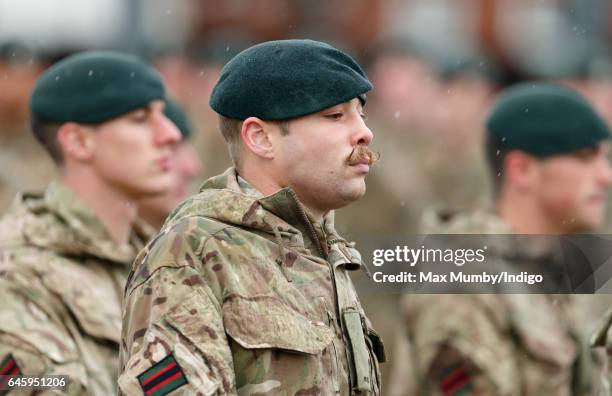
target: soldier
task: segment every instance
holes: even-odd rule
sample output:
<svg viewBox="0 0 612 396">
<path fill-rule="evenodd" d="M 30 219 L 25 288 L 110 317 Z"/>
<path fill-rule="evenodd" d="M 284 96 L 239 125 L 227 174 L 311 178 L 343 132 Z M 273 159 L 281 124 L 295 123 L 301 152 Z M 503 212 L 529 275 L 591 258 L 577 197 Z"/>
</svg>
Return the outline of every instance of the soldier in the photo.
<svg viewBox="0 0 612 396">
<path fill-rule="evenodd" d="M 187 115 L 179 105 L 172 99 L 167 98 L 164 113 L 178 128 L 182 136 L 182 140 L 172 148 L 172 171 L 174 175 L 173 187 L 167 192 L 157 196 L 146 198 L 138 202 L 138 213 L 139 217 L 157 230 L 159 230 L 169 213 L 173 209 L 188 196 L 189 185 L 192 180 L 201 173 L 202 166 L 195 150 L 188 140 L 192 134 L 192 125 Z"/>
<path fill-rule="evenodd" d="M 239 395 L 319 395 L 380 394 L 379 362 L 384 361 L 384 346 L 364 314 L 348 273 L 362 268 L 360 253 L 334 230 L 333 210 L 344 206 L 365 194 L 365 178 L 376 156 L 367 148 L 373 137 L 363 118 L 365 95 L 372 87 L 359 65 L 348 55 L 324 43 L 308 40 L 288 40 L 261 43 L 240 53 L 225 66 L 211 96 L 210 105 L 219 115 L 220 129 L 227 143 L 235 167 L 206 181 L 199 192 L 174 210 L 161 233 L 139 254 L 127 283 L 124 315 L 119 386 L 122 394 L 171 394 Z"/>
<path fill-rule="evenodd" d="M 612 396 L 612 307 L 607 312 L 596 330 L 592 336 L 590 343 L 592 347 L 597 348 L 604 347 L 607 355 L 607 359 L 605 365 L 602 378 L 602 391 L 600 396 Z"/>
<path fill-rule="evenodd" d="M 172 176 L 169 170 L 172 146 L 180 140 L 180 133 L 164 114 L 164 88 L 161 78 L 153 68 L 134 57 L 117 53 L 92 51 L 73 55 L 55 64 L 42 74 L 33 91 L 30 103 L 32 131 L 57 164 L 60 180 L 51 183 L 43 193 L 21 193 L 0 223 L 0 341 L 0 373 L 15 375 L 67 375 L 69 382 L 64 394 L 110 395 L 116 393 L 123 288 L 133 259 L 152 234 L 136 222 L 136 202 L 144 197 L 164 193 L 171 187 Z"/>
<path fill-rule="evenodd" d="M 424 233 L 537 234 L 568 234 L 595 230 L 603 225 L 606 191 L 612 182 L 612 173 L 607 157 L 610 134 L 605 122 L 582 97 L 570 89 L 551 84 L 530 83 L 513 87 L 503 93 L 488 118 L 486 150 L 495 182 L 495 211 L 430 217 L 426 221 Z M 405 296 L 402 306 L 419 387 L 422 395 L 500 395 L 517 396 L 548 395 L 563 396 L 592 394 L 592 383 L 584 331 L 577 319 L 580 313 L 574 298 L 568 296 L 504 294 L 494 295 L 415 295 Z M 520 252 L 510 249 L 503 257 L 517 262 L 539 258 L 542 253 L 526 249 Z"/>
</svg>

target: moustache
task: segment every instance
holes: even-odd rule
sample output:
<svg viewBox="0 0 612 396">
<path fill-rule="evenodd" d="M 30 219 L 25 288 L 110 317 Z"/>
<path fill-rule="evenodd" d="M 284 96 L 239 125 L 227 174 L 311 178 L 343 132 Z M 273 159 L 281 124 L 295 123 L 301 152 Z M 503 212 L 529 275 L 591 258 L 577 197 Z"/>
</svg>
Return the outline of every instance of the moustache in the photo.
<svg viewBox="0 0 612 396">
<path fill-rule="evenodd" d="M 368 165 L 372 165 L 377 162 L 380 158 L 380 154 L 371 150 L 365 145 L 357 145 L 353 150 L 347 161 L 348 165 L 353 166 L 362 163 L 366 161 Z"/>
</svg>

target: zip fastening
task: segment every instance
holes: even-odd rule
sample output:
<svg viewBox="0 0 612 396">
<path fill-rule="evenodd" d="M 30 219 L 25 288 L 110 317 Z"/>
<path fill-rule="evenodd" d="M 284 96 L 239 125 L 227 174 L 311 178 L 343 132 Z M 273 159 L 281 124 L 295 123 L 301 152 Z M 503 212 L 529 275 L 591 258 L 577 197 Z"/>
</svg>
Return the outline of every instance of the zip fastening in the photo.
<svg viewBox="0 0 612 396">
<path fill-rule="evenodd" d="M 290 194 L 296 202 L 297 211 L 299 215 L 302 219 L 306 225 L 314 241 L 320 256 L 326 259 L 327 257 L 324 251 L 318 238 L 315 230 L 303 209 L 299 200 L 293 191 L 294 190 L 288 189 Z"/>
<path fill-rule="evenodd" d="M 335 317 L 340 318 L 342 314 L 342 308 L 339 300 L 334 267 L 327 259 L 327 255 L 323 251 L 320 242 L 312 225 L 306 214 L 303 210 L 300 202 L 293 190 L 289 189 L 289 193 L 293 197 L 297 204 L 297 208 L 298 213 L 306 225 L 314 240 L 321 257 L 324 257 L 327 264 L 330 270 L 330 275 L 335 298 L 335 304 L 338 313 Z M 346 346 L 348 341 L 346 338 L 344 324 L 339 318 L 338 323 L 341 330 L 342 340 Z M 352 381 L 350 369 L 347 371 L 349 389 L 352 388 Z M 348 348 L 344 348 L 347 360 L 350 364 L 351 357 Z"/>
</svg>

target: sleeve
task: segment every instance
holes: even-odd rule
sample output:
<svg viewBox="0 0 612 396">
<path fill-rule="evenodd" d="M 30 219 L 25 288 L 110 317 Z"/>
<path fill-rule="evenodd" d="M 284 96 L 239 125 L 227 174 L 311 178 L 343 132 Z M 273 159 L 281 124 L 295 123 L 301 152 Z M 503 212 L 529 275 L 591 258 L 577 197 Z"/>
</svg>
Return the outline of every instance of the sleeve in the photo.
<svg viewBox="0 0 612 396">
<path fill-rule="evenodd" d="M 164 395 L 170 392 L 174 395 L 236 395 L 232 357 L 227 337 L 224 330 L 221 307 L 216 296 L 200 270 L 194 263 L 201 262 L 200 256 L 193 253 L 187 241 L 178 234 L 169 233 L 157 241 L 155 246 L 135 266 L 138 270 L 129 284 L 124 307 L 121 359 L 121 372 L 118 380 L 120 395 Z"/>
<path fill-rule="evenodd" d="M 53 313 L 43 301 L 49 301 L 44 297 L 44 291 L 31 287 L 19 286 L 4 279 L 0 281 L 0 300 L 2 304 L 0 311 L 0 375 L 27 375 L 32 376 L 65 375 L 69 377 L 68 386 L 62 390 L 49 391 L 49 394 L 60 395 L 76 395 L 86 393 L 86 381 L 84 368 L 79 360 L 77 348 L 65 327 L 53 317 Z M 8 394 L 29 394 L 34 391 L 14 390 Z"/>
<path fill-rule="evenodd" d="M 405 297 L 402 304 L 410 342 L 413 349 L 414 366 L 418 373 L 423 388 L 431 389 L 432 393 L 448 396 L 493 395 L 515 394 L 513 380 L 518 372 L 512 354 L 511 342 L 504 333 L 502 326 L 489 314 L 486 304 L 476 296 L 460 295 L 413 295 Z"/>
</svg>

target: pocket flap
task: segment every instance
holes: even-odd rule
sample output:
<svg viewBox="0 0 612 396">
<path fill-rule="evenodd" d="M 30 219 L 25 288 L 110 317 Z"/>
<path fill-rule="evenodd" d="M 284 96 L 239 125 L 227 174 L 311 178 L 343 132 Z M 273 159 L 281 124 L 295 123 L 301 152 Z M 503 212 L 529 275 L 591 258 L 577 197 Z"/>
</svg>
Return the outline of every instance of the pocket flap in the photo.
<svg viewBox="0 0 612 396">
<path fill-rule="evenodd" d="M 334 336 L 333 332 L 325 323 L 312 321 L 286 305 L 275 297 L 263 296 L 252 297 L 232 296 L 223 303 L 223 322 L 228 335 L 244 348 L 249 349 L 273 348 L 309 354 L 319 354 L 331 343 Z"/>
<path fill-rule="evenodd" d="M 82 329 L 88 334 L 95 337 L 107 339 L 119 344 L 121 333 L 121 303 L 117 297 L 115 288 L 109 284 L 109 278 L 106 274 L 99 271 L 89 270 L 82 264 L 76 264 L 67 260 L 64 260 L 53 266 L 54 270 L 45 274 L 43 281 L 49 289 L 61 296 L 63 301 L 75 317 Z"/>
</svg>

